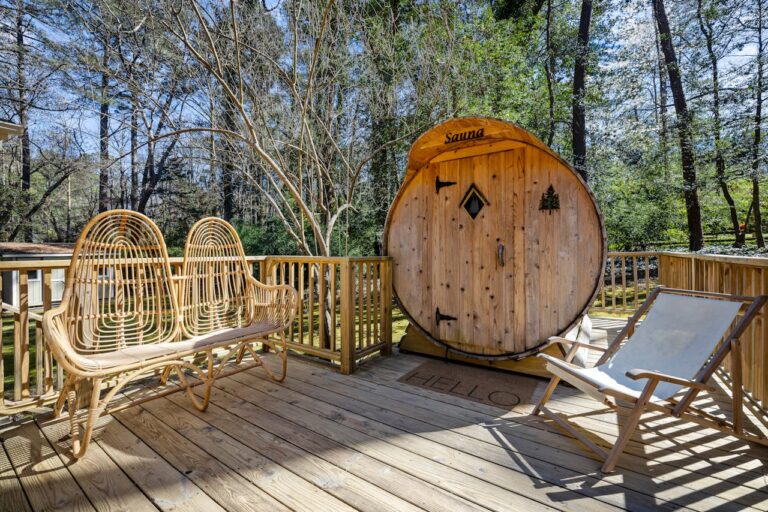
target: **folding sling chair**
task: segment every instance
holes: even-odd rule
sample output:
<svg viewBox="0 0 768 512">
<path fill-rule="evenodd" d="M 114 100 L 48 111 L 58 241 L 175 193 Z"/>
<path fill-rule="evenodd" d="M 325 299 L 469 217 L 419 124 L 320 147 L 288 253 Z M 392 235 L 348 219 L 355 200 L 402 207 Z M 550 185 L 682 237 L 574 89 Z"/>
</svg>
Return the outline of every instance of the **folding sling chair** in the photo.
<svg viewBox="0 0 768 512">
<path fill-rule="evenodd" d="M 560 344 L 568 351 L 564 361 L 545 354 L 539 354 L 546 362 L 546 367 L 553 377 L 532 414 L 542 413 L 579 440 L 604 460 L 603 473 L 612 471 L 645 411 L 659 412 L 765 444 L 765 439 L 761 434 L 747 432 L 744 427 L 742 404 L 740 336 L 767 301 L 768 296 L 749 297 L 657 287 L 607 349 L 560 338 L 552 338 L 549 342 Z M 561 379 L 609 406 L 629 406 L 631 411 L 613 447 L 607 452 L 592 441 L 569 422 L 545 406 Z M 714 391 L 708 382 L 729 353 L 733 393 L 733 421 L 728 421 L 693 406 L 694 400 L 701 391 Z M 577 352 L 585 349 L 601 351 L 602 355 L 594 367 L 586 368 L 571 363 Z M 638 326 L 638 321 L 644 314 L 645 318 Z"/>
</svg>

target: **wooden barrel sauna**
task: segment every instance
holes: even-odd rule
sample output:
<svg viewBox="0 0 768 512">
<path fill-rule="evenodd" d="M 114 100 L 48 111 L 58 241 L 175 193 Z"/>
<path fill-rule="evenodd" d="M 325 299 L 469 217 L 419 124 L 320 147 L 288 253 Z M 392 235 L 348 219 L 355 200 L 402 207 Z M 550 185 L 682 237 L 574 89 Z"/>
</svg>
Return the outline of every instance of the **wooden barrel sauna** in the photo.
<svg viewBox="0 0 768 512">
<path fill-rule="evenodd" d="M 550 336 L 563 334 L 572 328 L 587 311 L 599 290 L 606 250 L 603 221 L 591 191 L 574 169 L 535 136 L 510 122 L 486 118 L 458 118 L 439 124 L 419 137 L 410 150 L 405 179 L 389 211 L 384 234 L 384 250 L 394 260 L 394 291 L 399 305 L 410 322 L 424 337 L 451 353 L 482 359 L 520 359 L 536 353 Z"/>
</svg>

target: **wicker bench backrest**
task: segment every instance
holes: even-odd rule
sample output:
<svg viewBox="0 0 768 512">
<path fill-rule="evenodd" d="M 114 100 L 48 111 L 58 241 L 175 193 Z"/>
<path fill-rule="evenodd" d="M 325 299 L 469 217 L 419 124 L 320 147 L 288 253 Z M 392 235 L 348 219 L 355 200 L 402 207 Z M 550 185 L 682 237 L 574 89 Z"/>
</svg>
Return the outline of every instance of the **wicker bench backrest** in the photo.
<svg viewBox="0 0 768 512">
<path fill-rule="evenodd" d="M 242 327 L 250 325 L 254 318 L 254 293 L 250 282 L 251 270 L 245 256 L 241 241 L 233 227 L 224 220 L 214 217 L 200 219 L 191 229 L 185 243 L 180 300 L 183 319 L 183 328 L 186 336 L 197 336 L 221 329 Z"/>
<path fill-rule="evenodd" d="M 97 215 L 86 225 L 77 242 L 68 273 L 63 301 L 67 306 L 67 327 L 73 348 L 81 354 L 94 354 L 110 352 L 132 346 L 172 341 L 177 339 L 180 331 L 178 302 L 174 292 L 170 264 L 163 236 L 155 224 L 148 218 L 140 213 L 124 210 L 112 210 Z"/>
</svg>

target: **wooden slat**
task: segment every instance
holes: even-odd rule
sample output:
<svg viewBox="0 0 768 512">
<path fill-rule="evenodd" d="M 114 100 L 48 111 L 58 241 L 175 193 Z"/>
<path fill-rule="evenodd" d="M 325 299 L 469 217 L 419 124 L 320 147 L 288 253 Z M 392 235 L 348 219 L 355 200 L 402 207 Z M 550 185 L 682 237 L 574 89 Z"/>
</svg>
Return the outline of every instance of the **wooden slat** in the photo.
<svg viewBox="0 0 768 512">
<path fill-rule="evenodd" d="M 369 262 L 366 266 L 366 336 L 365 338 L 366 342 L 365 347 L 369 346 L 374 342 L 373 333 L 373 307 L 372 303 L 373 291 L 373 268 L 374 264 Z"/>
<path fill-rule="evenodd" d="M 4 447 L 0 444 L 0 510 L 9 511 L 28 512 L 32 511 L 25 495 L 24 491 L 16 473 L 7 455 Z"/>
<path fill-rule="evenodd" d="M 97 442 L 89 447 L 88 456 L 74 464 L 68 466 L 69 471 L 97 510 L 124 510 L 134 512 L 151 511 L 158 510 L 151 502 L 122 471 L 116 463 L 107 454 Z M 61 438 L 66 440 L 69 433 L 69 419 L 47 420 L 41 418 L 36 421 L 38 426 L 49 442 L 63 460 L 67 460 L 69 456 L 69 441 L 60 442 Z M 115 421 L 111 418 L 103 418 L 100 422 L 100 427 L 107 426 Z"/>
<path fill-rule="evenodd" d="M 340 271 L 341 275 L 341 370 L 342 374 L 348 374 L 354 372 L 355 332 L 355 307 L 356 303 L 354 295 L 354 269 L 351 262 L 346 262 L 341 265 Z"/>
<path fill-rule="evenodd" d="M 321 263 L 317 265 L 318 271 L 319 286 L 318 287 L 318 309 L 319 325 L 318 329 L 319 335 L 319 345 L 321 348 L 328 349 L 330 348 L 330 341 L 326 335 L 327 332 L 326 327 L 327 320 L 326 319 L 326 270 L 327 264 Z"/>
<path fill-rule="evenodd" d="M 53 367 L 54 361 L 53 356 L 45 340 L 44 334 L 42 337 L 44 349 L 42 352 L 43 366 L 43 374 L 38 374 L 38 383 L 43 382 L 43 387 L 38 389 L 38 393 L 44 393 L 52 390 L 53 386 Z M 43 269 L 43 311 L 48 311 L 52 306 L 52 271 L 49 269 Z"/>
<path fill-rule="evenodd" d="M 626 264 L 626 257 L 622 255 L 621 260 L 621 279 L 622 291 L 623 311 L 628 311 L 627 304 L 627 287 Z"/>
<path fill-rule="evenodd" d="M 304 262 L 298 262 L 298 289 L 299 295 L 298 334 L 298 338 L 297 342 L 304 345 L 306 342 L 304 338 L 304 319 L 306 311 L 306 301 L 305 299 L 306 295 L 304 283 L 305 283 L 305 270 L 307 266 Z"/>
<path fill-rule="evenodd" d="M 288 281 L 288 283 L 291 287 L 296 288 L 295 275 L 296 263 L 290 262 Z M 290 341 L 295 342 L 294 335 L 294 325 L 296 322 L 295 320 L 289 325 L 289 330 L 288 337 Z M 299 322 L 302 320 L 299 318 Z"/>
<path fill-rule="evenodd" d="M 28 276 L 27 271 L 20 271 L 18 275 L 19 295 L 18 313 L 14 314 L 14 400 L 20 400 L 29 397 L 29 311 Z"/>
<path fill-rule="evenodd" d="M 364 326 L 363 328 L 364 316 L 364 292 L 363 288 L 364 284 L 363 277 L 363 267 L 364 263 L 360 262 L 354 264 L 352 268 L 356 268 L 357 282 L 356 300 L 357 330 L 353 343 L 352 349 L 353 353 L 358 346 L 363 347 Z"/>
<path fill-rule="evenodd" d="M 307 301 L 308 327 L 308 337 L 307 344 L 311 346 L 315 346 L 314 337 L 314 317 L 315 307 L 314 294 L 315 272 L 316 265 L 313 262 L 307 265 L 308 271 L 308 280 L 307 291 L 308 297 Z"/>
<path fill-rule="evenodd" d="M 616 296 L 615 269 L 615 257 L 611 255 L 610 260 L 609 269 L 610 267 L 611 296 L 612 296 L 611 307 L 612 311 L 617 309 L 616 304 Z"/>
<path fill-rule="evenodd" d="M 372 313 L 373 317 L 373 344 L 380 342 L 382 338 L 381 327 L 381 285 L 382 277 L 381 273 L 382 269 L 380 263 L 373 263 L 373 281 L 372 285 L 373 289 Z"/>
<path fill-rule="evenodd" d="M 67 510 L 86 511 L 95 510 L 57 454 L 34 422 L 30 422 L 4 435 L 3 443 L 7 454 L 29 500 L 33 510 Z"/>
<path fill-rule="evenodd" d="M 196 445 L 176 432 L 142 407 L 134 407 L 117 414 L 118 419 L 175 468 L 179 472 L 184 474 L 212 499 L 226 510 L 258 511 L 263 510 L 288 511 L 288 508 L 258 488 L 250 485 L 246 479 L 209 455 Z"/>
<path fill-rule="evenodd" d="M 330 348 L 334 353 L 337 349 L 337 297 L 336 272 L 337 264 L 333 262 L 330 266 L 330 291 L 331 305 L 330 307 L 332 320 L 332 324 L 330 329 L 331 335 L 331 344 Z"/>
<path fill-rule="evenodd" d="M 639 306 L 638 301 L 638 290 L 639 286 L 638 277 L 638 263 L 640 260 L 640 258 L 636 256 L 631 256 L 633 272 L 633 285 L 634 295 L 633 308 L 637 308 Z"/>
<path fill-rule="evenodd" d="M 156 504 L 161 504 L 163 509 L 168 510 L 223 511 L 224 509 L 199 488 L 187 475 L 181 473 L 122 424 L 116 421 L 103 431 L 99 440 L 99 444 L 114 462 L 115 461 L 136 486 Z"/>
</svg>

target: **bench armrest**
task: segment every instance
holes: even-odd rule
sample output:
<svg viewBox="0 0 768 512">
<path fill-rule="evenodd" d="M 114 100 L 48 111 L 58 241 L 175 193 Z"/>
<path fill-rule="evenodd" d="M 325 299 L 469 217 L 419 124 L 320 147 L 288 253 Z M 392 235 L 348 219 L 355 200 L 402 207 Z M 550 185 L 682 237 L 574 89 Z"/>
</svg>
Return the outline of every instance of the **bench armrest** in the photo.
<svg viewBox="0 0 768 512">
<path fill-rule="evenodd" d="M 63 301 L 59 306 L 48 310 L 43 313 L 42 326 L 46 344 L 50 349 L 57 362 L 68 372 L 82 373 L 82 371 L 74 362 L 79 358 L 73 347 L 66 324 L 65 317 L 67 306 Z"/>
<path fill-rule="evenodd" d="M 640 369 L 634 369 L 626 372 L 626 376 L 634 380 L 647 379 L 652 379 L 666 382 L 691 388 L 708 391 L 714 391 L 713 387 L 705 383 L 698 382 L 673 376 L 659 372 Z"/>
<path fill-rule="evenodd" d="M 267 321 L 287 328 L 292 322 L 296 315 L 298 303 L 298 294 L 294 288 L 289 285 L 267 285 L 262 283 L 253 277 L 249 277 L 249 281 L 252 287 L 255 299 L 255 307 L 256 311 L 255 318 L 256 321 Z"/>
</svg>

